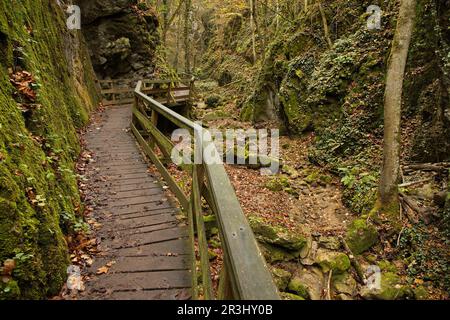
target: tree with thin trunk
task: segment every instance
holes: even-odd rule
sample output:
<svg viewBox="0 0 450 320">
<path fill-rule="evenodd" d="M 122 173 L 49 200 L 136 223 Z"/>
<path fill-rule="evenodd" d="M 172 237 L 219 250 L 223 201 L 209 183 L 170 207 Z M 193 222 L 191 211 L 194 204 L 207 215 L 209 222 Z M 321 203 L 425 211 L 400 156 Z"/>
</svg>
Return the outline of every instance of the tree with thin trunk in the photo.
<svg viewBox="0 0 450 320">
<path fill-rule="evenodd" d="M 329 32 L 328 24 L 324 9 L 323 9 L 321 1 L 318 1 L 318 5 L 319 9 L 322 19 L 324 30 L 324 34 L 329 48 L 332 48 L 333 43 L 332 43 Z"/>
<path fill-rule="evenodd" d="M 253 59 L 253 63 L 256 63 L 257 58 L 256 55 L 256 38 L 255 33 L 256 33 L 255 14 L 255 5 L 254 1 L 257 1 L 255 0 L 249 0 L 250 2 L 250 23 L 252 42 L 252 49 Z"/>
<path fill-rule="evenodd" d="M 401 0 L 397 24 L 394 39 L 392 45 L 387 73 L 384 101 L 384 129 L 383 162 L 378 199 L 374 212 L 387 218 L 394 222 L 399 218 L 399 192 L 398 188 L 400 172 L 400 141 L 402 93 L 405 69 L 413 30 L 416 11 L 416 0 Z"/>
<path fill-rule="evenodd" d="M 190 39 L 191 37 L 191 16 L 192 4 L 192 0 L 185 0 L 185 4 L 184 21 L 185 25 L 184 28 L 184 32 L 185 66 L 185 73 L 190 74 L 192 70 L 191 69 L 191 49 L 190 51 L 191 43 Z"/>
</svg>

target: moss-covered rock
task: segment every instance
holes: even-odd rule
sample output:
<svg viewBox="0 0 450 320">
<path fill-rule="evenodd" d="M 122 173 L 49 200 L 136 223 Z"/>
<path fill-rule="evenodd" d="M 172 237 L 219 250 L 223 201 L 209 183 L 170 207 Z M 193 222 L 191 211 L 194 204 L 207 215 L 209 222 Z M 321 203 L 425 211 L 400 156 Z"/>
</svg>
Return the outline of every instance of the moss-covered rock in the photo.
<svg viewBox="0 0 450 320">
<path fill-rule="evenodd" d="M 321 236 L 318 241 L 321 246 L 327 249 L 334 250 L 339 250 L 341 246 L 341 242 L 339 238 L 330 236 Z"/>
<path fill-rule="evenodd" d="M 316 257 L 316 263 L 321 267 L 323 272 L 329 272 L 331 269 L 333 272 L 333 274 L 343 273 L 350 268 L 351 264 L 349 257 L 345 254 L 340 252 L 326 250 L 324 249 L 318 249 Z"/>
<path fill-rule="evenodd" d="M 357 288 L 357 284 L 355 279 L 347 272 L 343 273 L 334 275 L 332 279 L 332 283 L 334 290 L 337 294 L 344 294 L 348 296 L 352 297 L 356 295 Z"/>
<path fill-rule="evenodd" d="M 265 258 L 267 262 L 272 263 L 287 261 L 291 261 L 297 259 L 300 255 L 300 251 L 290 251 L 278 246 L 272 245 L 265 243 L 260 243 L 260 247 Z"/>
<path fill-rule="evenodd" d="M 291 273 L 283 269 L 279 268 L 272 268 L 271 272 L 277 287 L 280 291 L 285 291 L 289 283 L 292 276 Z"/>
<path fill-rule="evenodd" d="M 269 180 L 265 185 L 265 187 L 271 191 L 278 192 L 282 191 L 285 189 L 290 188 L 290 183 L 288 178 L 283 176 L 278 176 L 280 177 L 275 177 Z"/>
<path fill-rule="evenodd" d="M 323 275 L 318 268 L 312 268 L 306 269 L 299 270 L 297 274 L 292 278 L 288 286 L 288 291 L 295 294 L 300 296 L 305 299 L 316 300 L 320 300 L 322 294 L 324 279 Z"/>
<path fill-rule="evenodd" d="M 403 299 L 412 296 L 411 289 L 401 283 L 401 278 L 396 274 L 391 272 L 387 272 L 381 274 L 381 284 L 380 288 L 373 287 L 375 288 L 364 287 L 361 291 L 361 296 L 365 299 L 388 300 L 394 300 Z"/>
<path fill-rule="evenodd" d="M 417 300 L 428 300 L 429 296 L 429 294 L 427 290 L 424 286 L 418 286 L 418 287 L 413 289 L 414 297 Z"/>
<path fill-rule="evenodd" d="M 254 233 L 259 241 L 265 243 L 286 249 L 290 251 L 300 251 L 306 243 L 306 237 L 303 231 L 297 230 L 291 230 L 284 228 L 280 226 L 274 226 L 265 221 L 261 218 L 254 216 L 250 216 L 249 221 Z"/>
<path fill-rule="evenodd" d="M 303 284 L 303 282 L 300 278 L 296 277 L 289 282 L 288 286 L 288 290 L 291 292 L 293 292 L 299 296 L 305 299 L 309 299 L 310 298 L 307 287 Z"/>
<path fill-rule="evenodd" d="M 285 292 L 281 292 L 280 295 L 283 301 L 284 300 L 305 300 L 305 299 L 298 295 L 297 295 L 290 293 Z"/>
<path fill-rule="evenodd" d="M 360 254 L 364 252 L 369 249 L 378 242 L 378 233 L 376 228 L 371 223 L 364 219 L 355 219 L 349 227 L 346 236 L 346 240 L 348 245 L 354 254 Z"/>
</svg>

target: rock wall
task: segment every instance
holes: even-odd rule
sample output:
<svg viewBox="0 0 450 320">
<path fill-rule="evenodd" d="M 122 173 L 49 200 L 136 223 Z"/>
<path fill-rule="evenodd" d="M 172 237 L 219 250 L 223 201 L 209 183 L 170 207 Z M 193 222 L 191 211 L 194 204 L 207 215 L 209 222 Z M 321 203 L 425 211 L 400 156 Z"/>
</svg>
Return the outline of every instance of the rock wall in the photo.
<svg viewBox="0 0 450 320">
<path fill-rule="evenodd" d="M 328 156 L 341 156 L 353 155 L 363 146 L 357 141 L 364 141 L 367 134 L 382 135 L 383 113 L 384 76 L 386 70 L 390 45 L 395 29 L 398 2 L 366 1 L 344 1 L 336 0 L 328 2 L 325 11 L 328 18 L 334 17 L 330 32 L 334 44 L 332 48 L 328 47 L 322 35 L 312 36 L 315 30 L 323 30 L 320 12 L 304 13 L 300 16 L 296 27 L 290 27 L 269 45 L 253 92 L 244 103 L 242 114 L 243 120 L 262 121 L 275 116 L 282 120 L 289 133 L 299 134 L 308 131 L 316 131 L 325 141 L 324 149 L 333 150 Z M 407 156 L 412 160 L 424 162 L 431 161 L 442 161 L 450 159 L 449 84 L 450 65 L 448 61 L 450 39 L 446 25 L 449 19 L 450 5 L 448 1 L 418 0 L 416 26 L 410 52 L 404 90 L 404 121 L 416 123 L 412 149 Z M 372 4 L 378 4 L 383 10 L 381 29 L 372 31 L 366 28 L 367 15 L 366 8 Z"/>
<path fill-rule="evenodd" d="M 77 178 L 74 164 L 80 151 L 77 130 L 87 122 L 89 112 L 97 106 L 99 98 L 96 90 L 95 77 L 81 34 L 77 31 L 69 31 L 66 27 L 65 5 L 71 3 L 52 0 L 25 0 L 21 1 L 0 1 L 0 277 L 0 299 L 39 299 L 58 294 L 66 279 L 66 268 L 69 263 L 68 251 L 65 236 L 82 227 L 81 213 L 82 207 L 77 185 Z"/>
<path fill-rule="evenodd" d="M 80 6 L 82 15 L 82 31 L 88 43 L 90 53 L 94 68 L 99 78 L 148 78 L 154 73 L 154 58 L 155 50 L 159 42 L 158 29 L 158 21 L 154 11 L 142 4 L 137 6 L 137 0 L 76 0 Z"/>
</svg>

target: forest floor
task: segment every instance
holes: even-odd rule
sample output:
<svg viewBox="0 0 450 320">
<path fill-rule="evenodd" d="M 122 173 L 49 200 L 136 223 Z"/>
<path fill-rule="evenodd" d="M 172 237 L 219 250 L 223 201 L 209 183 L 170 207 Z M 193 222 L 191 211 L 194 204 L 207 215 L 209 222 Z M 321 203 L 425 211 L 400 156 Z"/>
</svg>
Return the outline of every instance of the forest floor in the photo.
<svg viewBox="0 0 450 320">
<path fill-rule="evenodd" d="M 271 225 L 293 230 L 297 230 L 299 226 L 316 239 L 323 237 L 339 238 L 345 234 L 350 223 L 359 217 L 343 204 L 344 186 L 340 177 L 332 174 L 325 168 L 319 167 L 311 163 L 308 158 L 309 149 L 314 145 L 315 133 L 309 133 L 299 137 L 280 136 L 280 157 L 282 165 L 281 171 L 275 176 L 261 175 L 260 171 L 245 166 L 225 165 L 244 212 L 248 216 L 257 216 Z M 426 283 L 427 299 L 448 299 L 449 295 L 438 280 L 447 281 L 447 273 L 449 262 L 448 240 L 434 224 L 416 224 L 403 217 L 404 225 L 401 233 L 393 247 L 386 239 L 382 239 L 382 244 L 373 249 L 362 262 L 367 267 L 366 260 L 392 262 L 393 268 L 401 275 L 402 281 L 412 283 L 412 287 L 419 287 Z M 204 126 L 220 130 L 255 128 L 251 123 L 240 121 L 238 104 L 238 95 L 229 87 L 219 87 L 210 80 L 199 84 L 198 102 L 194 108 L 194 119 L 201 121 Z M 429 196 L 422 196 L 431 188 L 445 190 L 446 184 L 436 172 L 404 172 L 404 183 L 419 181 L 424 182 L 408 187 L 406 193 L 413 195 L 419 206 L 421 212 L 438 212 L 439 210 Z M 277 128 L 277 123 L 257 123 L 257 128 Z M 408 132 L 414 128 L 414 123 L 404 125 L 404 137 L 409 137 Z M 275 181 L 284 186 L 280 188 L 273 188 Z M 407 151 L 410 142 L 406 141 L 403 150 Z M 407 257 L 409 265 L 405 264 L 401 257 Z M 421 238 L 420 244 L 410 238 Z M 415 219 L 421 218 L 417 212 Z M 408 211 L 409 216 L 415 214 Z"/>
</svg>

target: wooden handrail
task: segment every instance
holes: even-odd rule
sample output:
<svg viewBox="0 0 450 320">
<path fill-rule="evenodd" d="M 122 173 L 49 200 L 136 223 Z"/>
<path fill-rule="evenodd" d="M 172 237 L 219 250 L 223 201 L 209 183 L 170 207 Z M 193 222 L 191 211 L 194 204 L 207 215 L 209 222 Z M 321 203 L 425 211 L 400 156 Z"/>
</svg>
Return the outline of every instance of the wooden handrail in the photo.
<svg viewBox="0 0 450 320">
<path fill-rule="evenodd" d="M 132 125 L 132 131 L 143 148 L 144 152 L 150 157 L 187 213 L 187 219 L 189 227 L 192 256 L 193 298 L 201 296 L 206 299 L 213 299 L 208 252 L 208 247 L 203 219 L 201 197 L 205 199 L 216 216 L 218 223 L 220 237 L 224 254 L 224 267 L 221 274 L 218 297 L 220 299 L 257 300 L 279 300 L 279 294 L 264 258 L 259 248 L 255 237 L 243 212 L 235 192 L 224 167 L 220 161 L 211 161 L 217 164 L 194 164 L 189 172 L 193 180 L 190 198 L 181 189 L 160 160 L 151 146 L 157 145 L 164 154 L 171 154 L 173 146 L 162 134 L 158 129 L 154 119 L 161 117 L 165 118 L 178 127 L 186 129 L 193 135 L 202 138 L 207 130 L 148 96 L 142 90 L 143 81 L 139 81 L 134 91 L 135 97 Z M 208 149 L 208 156 L 215 147 L 213 141 L 202 141 L 195 144 L 196 152 L 200 152 L 205 156 Z M 197 282 L 197 260 L 200 262 L 201 279 L 201 286 Z M 194 248 L 196 231 L 199 259 L 197 258 Z M 141 131 L 150 136 L 153 141 L 149 143 L 142 136 Z"/>
<path fill-rule="evenodd" d="M 167 79 L 154 79 L 150 80 L 145 80 L 141 82 L 141 89 L 144 94 L 154 96 L 156 98 L 169 104 L 177 105 L 190 102 L 193 94 L 193 83 L 194 79 L 183 79 L 179 80 Z M 103 103 L 105 105 L 118 105 L 129 104 L 134 93 L 134 86 L 137 82 L 137 80 L 129 79 L 113 79 L 111 80 L 99 80 L 98 85 L 100 86 L 101 92 L 104 98 Z"/>
</svg>

